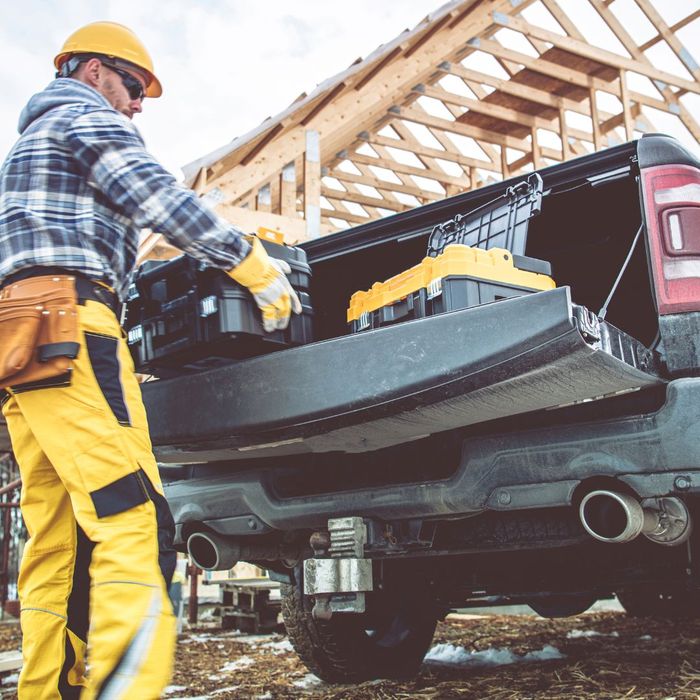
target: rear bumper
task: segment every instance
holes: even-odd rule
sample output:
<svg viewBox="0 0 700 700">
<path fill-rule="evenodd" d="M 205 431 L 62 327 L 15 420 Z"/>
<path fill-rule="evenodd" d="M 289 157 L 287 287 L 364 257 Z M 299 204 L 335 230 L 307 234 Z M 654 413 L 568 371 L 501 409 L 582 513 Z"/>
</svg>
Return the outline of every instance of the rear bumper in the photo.
<svg viewBox="0 0 700 700">
<path fill-rule="evenodd" d="M 328 517 L 349 514 L 381 519 L 435 518 L 478 513 L 489 510 L 509 511 L 570 505 L 576 487 L 585 479 L 602 476 L 616 478 L 633 488 L 640 497 L 700 492 L 700 379 L 679 379 L 666 385 L 666 400 L 659 409 L 648 414 L 503 432 L 464 438 L 459 466 L 449 479 L 281 499 L 274 492 L 274 468 L 256 469 L 239 473 L 222 466 L 222 473 L 166 483 L 166 492 L 181 536 L 183 526 L 204 524 L 220 533 L 238 536 L 260 534 L 275 529 L 285 530 L 324 526 Z"/>
</svg>

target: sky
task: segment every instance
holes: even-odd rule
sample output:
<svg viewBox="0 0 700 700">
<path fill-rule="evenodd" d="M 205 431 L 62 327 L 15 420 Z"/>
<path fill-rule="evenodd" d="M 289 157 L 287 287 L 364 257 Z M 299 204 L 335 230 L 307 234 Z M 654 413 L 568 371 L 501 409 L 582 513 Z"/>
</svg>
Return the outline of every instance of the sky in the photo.
<svg viewBox="0 0 700 700">
<path fill-rule="evenodd" d="M 437 0 L 298 0 L 292 3 L 280 0 L 101 0 L 5 0 L 0 25 L 0 85 L 0 161 L 4 158 L 16 139 L 17 116 L 30 96 L 53 80 L 53 60 L 67 36 L 84 24 L 99 20 L 117 21 L 132 28 L 147 46 L 164 89 L 162 98 L 145 100 L 143 113 L 134 118 L 151 152 L 179 178 L 181 167 L 256 127 L 263 120 L 282 111 L 302 92 L 310 93 L 315 86 L 417 23 L 443 3 Z"/>
<path fill-rule="evenodd" d="M 151 54 L 164 91 L 162 98 L 145 100 L 143 113 L 134 118 L 151 152 L 180 179 L 180 168 L 255 128 L 266 118 L 282 111 L 303 92 L 311 93 L 315 86 L 396 37 L 404 28 L 411 28 L 442 5 L 441 0 L 302 0 L 292 3 L 283 0 L 67 0 L 5 0 L 0 25 L 0 85 L 0 161 L 16 139 L 17 116 L 29 97 L 53 80 L 52 61 L 66 37 L 83 24 L 98 20 L 113 20 L 127 25 L 141 37 Z M 670 24 L 700 6 L 700 0 L 653 0 Z M 700 63 L 700 20 L 685 29 L 682 38 Z M 587 4 L 578 0 L 558 0 L 569 13 Z M 590 24 L 591 41 L 600 41 L 601 34 Z M 700 97 L 692 106 L 697 119 L 700 114 Z M 628 5 L 632 0 L 616 0 L 615 7 Z M 587 26 L 587 17 L 579 17 L 582 28 Z M 634 18 L 630 16 L 628 29 L 632 32 Z M 668 130 L 663 122 L 658 130 Z"/>
</svg>

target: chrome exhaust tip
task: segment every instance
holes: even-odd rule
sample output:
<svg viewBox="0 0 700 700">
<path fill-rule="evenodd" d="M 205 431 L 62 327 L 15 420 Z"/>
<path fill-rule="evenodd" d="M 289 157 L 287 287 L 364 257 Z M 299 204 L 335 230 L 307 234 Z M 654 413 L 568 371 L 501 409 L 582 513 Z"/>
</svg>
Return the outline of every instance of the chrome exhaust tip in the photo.
<svg viewBox="0 0 700 700">
<path fill-rule="evenodd" d="M 240 547 L 232 544 L 224 537 L 210 532 L 195 532 L 187 539 L 187 549 L 192 562 L 199 568 L 205 570 L 227 570 L 233 568 L 239 559 Z"/>
<path fill-rule="evenodd" d="M 610 543 L 621 543 L 628 542 L 642 534 L 655 543 L 672 546 L 686 542 L 691 533 L 691 517 L 686 505 L 681 499 L 672 496 L 648 498 L 640 502 L 630 495 L 606 490 L 597 490 L 591 492 L 584 497 L 579 507 L 579 515 L 582 523 L 587 532 L 600 541 Z"/>
<path fill-rule="evenodd" d="M 610 543 L 622 543 L 630 541 L 642 533 L 644 525 L 644 510 L 636 499 L 626 494 L 605 490 L 598 490 L 588 493 L 583 499 L 579 507 L 579 516 L 584 527 L 589 534 L 600 541 Z"/>
</svg>

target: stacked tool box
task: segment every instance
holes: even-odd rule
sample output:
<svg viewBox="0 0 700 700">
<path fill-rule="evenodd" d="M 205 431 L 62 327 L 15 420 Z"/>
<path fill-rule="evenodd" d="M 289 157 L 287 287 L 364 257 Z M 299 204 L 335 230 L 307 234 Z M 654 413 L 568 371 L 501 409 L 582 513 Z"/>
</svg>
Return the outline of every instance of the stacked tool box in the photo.
<svg viewBox="0 0 700 700">
<path fill-rule="evenodd" d="M 428 245 L 428 256 L 416 266 L 386 281 L 376 283 L 367 291 L 358 291 L 352 297 L 346 314 L 352 332 L 378 328 L 408 319 L 424 317 L 554 288 L 555 284 L 551 277 L 551 267 L 548 262 L 524 256 L 529 220 L 540 211 L 542 196 L 542 180 L 538 174 L 533 174 L 527 180 L 508 189 L 505 194 L 473 211 L 436 226 L 431 233 Z"/>
<path fill-rule="evenodd" d="M 288 329 L 267 333 L 263 330 L 260 311 L 248 290 L 233 281 L 225 271 L 207 266 L 194 258 L 184 255 L 165 262 L 147 262 L 138 269 L 129 294 L 125 326 L 128 342 L 137 371 L 163 377 L 213 366 L 313 341 L 312 319 L 313 313 L 309 293 L 311 271 L 303 249 L 283 245 L 279 236 L 264 230 L 258 235 L 270 257 L 285 260 L 291 267 L 290 282 L 300 298 L 303 309 L 301 314 L 292 316 Z"/>
</svg>

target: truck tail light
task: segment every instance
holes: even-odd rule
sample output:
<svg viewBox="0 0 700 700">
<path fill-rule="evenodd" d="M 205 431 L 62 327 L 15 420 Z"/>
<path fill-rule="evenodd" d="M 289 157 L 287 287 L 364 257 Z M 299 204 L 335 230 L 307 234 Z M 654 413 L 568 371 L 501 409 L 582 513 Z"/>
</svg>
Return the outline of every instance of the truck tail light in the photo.
<svg viewBox="0 0 700 700">
<path fill-rule="evenodd" d="M 642 169 L 641 174 L 652 270 L 659 314 L 667 314 L 700 310 L 700 169 L 686 165 L 665 165 Z"/>
</svg>

